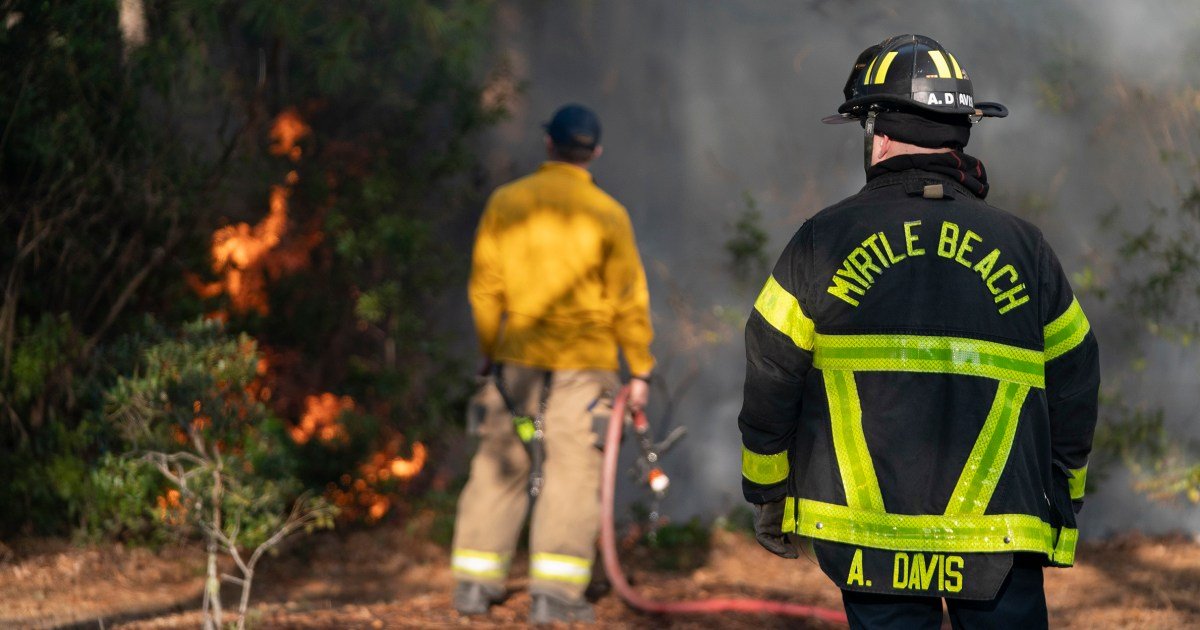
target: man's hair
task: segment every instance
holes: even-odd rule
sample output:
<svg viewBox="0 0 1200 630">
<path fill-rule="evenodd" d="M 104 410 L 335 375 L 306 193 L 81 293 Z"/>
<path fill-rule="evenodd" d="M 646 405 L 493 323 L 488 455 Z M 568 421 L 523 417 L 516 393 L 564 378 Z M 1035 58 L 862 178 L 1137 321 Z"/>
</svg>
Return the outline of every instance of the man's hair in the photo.
<svg viewBox="0 0 1200 630">
<path fill-rule="evenodd" d="M 595 153 L 595 147 L 590 148 L 571 145 L 566 145 L 552 144 L 552 151 L 553 155 L 557 160 L 574 164 L 583 164 L 591 161 Z"/>
</svg>

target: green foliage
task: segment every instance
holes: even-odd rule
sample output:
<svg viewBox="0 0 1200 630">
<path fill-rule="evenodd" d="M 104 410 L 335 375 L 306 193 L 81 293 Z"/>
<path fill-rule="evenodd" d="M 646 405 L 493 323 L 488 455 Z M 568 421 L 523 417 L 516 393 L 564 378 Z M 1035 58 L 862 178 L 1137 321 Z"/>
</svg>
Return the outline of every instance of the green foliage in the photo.
<svg viewBox="0 0 1200 630">
<path fill-rule="evenodd" d="M 1101 461 L 1121 462 L 1133 473 L 1137 490 L 1156 500 L 1172 501 L 1184 498 L 1194 504 L 1200 503 L 1200 443 L 1183 438 L 1166 427 L 1164 411 L 1159 407 L 1144 406 L 1132 407 L 1119 396 L 1111 395 L 1103 398 L 1102 403 L 1106 411 L 1101 425 L 1097 430 L 1094 446 L 1095 451 L 1102 455 Z M 1111 466 L 1101 466 L 1098 475 L 1089 472 L 1088 481 L 1089 491 L 1111 473 Z"/>
<path fill-rule="evenodd" d="M 296 460 L 283 426 L 258 398 L 253 384 L 257 376 L 258 355 L 255 342 L 246 335 L 228 335 L 219 322 L 198 320 L 186 325 L 178 337 L 165 339 L 146 348 L 135 374 L 120 377 L 107 394 L 106 415 L 139 452 L 159 452 L 167 455 L 152 462 L 170 462 L 164 472 L 182 494 L 178 504 L 172 502 L 160 510 L 160 519 L 168 524 L 200 524 L 209 517 L 231 538 L 248 547 L 258 546 L 282 525 L 290 507 L 304 489 L 295 474 Z M 322 512 L 321 526 L 331 526 L 332 509 L 320 498 L 304 497 L 304 508 Z M 203 506 L 219 482 L 219 513 L 212 515 Z"/>
<path fill-rule="evenodd" d="M 1113 276 L 1105 287 L 1088 268 L 1079 285 L 1102 298 L 1108 298 L 1127 318 L 1126 338 L 1174 345 L 1191 364 L 1183 369 L 1195 369 L 1196 353 L 1189 352 L 1200 331 L 1200 242 L 1200 182 L 1193 179 L 1181 186 L 1178 202 L 1167 207 L 1152 207 L 1146 215 L 1139 217 L 1137 229 L 1121 231 L 1115 209 L 1103 218 L 1101 225 L 1120 238 Z M 1200 504 L 1200 443 L 1185 438 L 1167 424 L 1164 410 L 1157 401 L 1144 399 L 1128 386 L 1107 391 L 1103 404 L 1104 415 L 1096 434 L 1095 447 L 1099 460 L 1122 462 L 1134 475 L 1136 488 L 1153 499 L 1168 501 L 1183 499 Z M 1147 367 L 1144 355 L 1130 357 L 1129 370 L 1137 375 Z"/>
<path fill-rule="evenodd" d="M 100 419 L 101 394 L 127 349 L 119 348 L 121 335 L 138 330 L 145 320 L 130 312 L 177 309 L 181 287 L 176 264 L 193 259 L 205 244 L 197 230 L 212 213 L 210 200 L 224 160 L 211 156 L 214 143 L 197 144 L 179 133 L 177 112 L 197 94 L 177 87 L 176 77 L 188 52 L 197 49 L 199 32 L 190 24 L 159 20 L 154 3 L 147 3 L 154 36 L 147 47 L 127 54 L 117 27 L 117 2 L 83 0 L 73 3 L 24 1 L 5 5 L 6 25 L 0 31 L 0 79 L 11 88 L 0 92 L 4 120 L 0 146 L 0 264 L 4 294 L 0 304 L 0 450 L 13 455 L 1 459 L 6 478 L 0 500 L 7 508 L 0 518 L 0 534 L 15 531 L 63 533 L 72 525 L 90 529 L 91 500 L 85 474 L 104 453 L 122 448 L 119 438 Z"/>
<path fill-rule="evenodd" d="M 35 325 L 23 319 L 18 327 L 19 331 L 12 354 L 10 378 L 11 398 L 14 403 L 20 405 L 29 404 L 44 392 L 47 383 L 51 382 L 53 373 L 62 368 L 65 357 L 71 354 L 70 344 L 74 336 L 70 320 L 64 314 L 56 317 L 43 313 Z"/>
<path fill-rule="evenodd" d="M 69 499 L 81 505 L 79 536 L 89 541 L 119 539 L 128 541 L 154 543 L 164 541 L 170 537 L 171 532 L 161 528 L 154 509 L 156 497 L 165 493 L 164 483 L 160 475 L 144 462 L 131 458 L 106 453 L 86 476 L 77 493 L 66 490 L 60 492 Z M 63 457 L 62 459 L 76 466 L 82 463 L 80 459 Z"/>
<path fill-rule="evenodd" d="M 265 406 L 244 391 L 256 375 L 257 356 L 255 343 L 247 336 L 227 337 L 219 323 L 197 320 L 185 326 L 180 337 L 161 341 L 146 348 L 137 371 L 131 376 L 122 375 L 107 393 L 107 418 L 116 423 L 130 444 L 140 448 L 167 448 L 196 423 L 203 423 L 202 433 L 224 437 L 226 432 L 240 430 L 248 413 L 255 419 L 266 416 Z"/>
<path fill-rule="evenodd" d="M 209 558 L 203 605 L 205 625 L 222 625 L 221 608 L 211 604 L 221 597 L 216 557 L 219 551 L 229 555 L 240 574 L 241 593 L 238 627 L 243 627 L 256 565 L 263 555 L 292 533 L 332 527 L 338 510 L 324 498 L 301 492 L 285 429 L 260 400 L 261 387 L 256 387 L 259 359 L 255 342 L 246 335 L 227 335 L 219 322 L 198 320 L 184 326 L 179 335 L 145 347 L 135 373 L 121 376 L 106 395 L 107 416 L 142 453 L 141 461 L 151 464 L 173 487 L 157 499 L 159 523 L 171 528 L 190 527 L 205 540 Z"/>
<path fill-rule="evenodd" d="M 1079 109 L 1081 104 L 1093 95 L 1089 89 L 1089 82 L 1082 79 L 1094 71 L 1088 65 L 1090 58 L 1088 51 L 1069 38 L 1058 38 L 1053 41 L 1054 49 L 1049 61 L 1044 63 L 1039 74 L 1033 77 L 1033 84 L 1040 108 L 1055 114 L 1068 114 Z"/>
<path fill-rule="evenodd" d="M 28 448 L 13 451 L 0 458 L 0 474 L 6 481 L 0 485 L 0 504 L 8 507 L 0 512 L 0 532 L 43 532 L 66 533 L 64 522 L 69 522 L 87 508 L 80 503 L 89 499 L 81 480 L 86 463 L 82 458 L 87 442 L 86 429 L 70 430 L 60 425 L 55 425 Z"/>
<path fill-rule="evenodd" d="M 639 540 L 639 545 L 644 547 L 653 566 L 659 570 L 680 571 L 693 570 L 704 565 L 711 547 L 711 530 L 694 516 L 689 522 L 681 524 L 668 523 L 654 528 L 646 529 Z"/>
<path fill-rule="evenodd" d="M 1152 208 L 1141 229 L 1124 233 L 1118 251 L 1124 291 L 1121 304 L 1145 322 L 1152 334 L 1168 336 L 1186 346 L 1200 331 L 1200 242 L 1200 182 L 1182 194 L 1178 205 L 1170 208 Z"/>
<path fill-rule="evenodd" d="M 748 192 L 744 192 L 745 208 L 732 227 L 732 233 L 725 243 L 726 252 L 730 255 L 731 270 L 737 280 L 744 282 L 759 282 L 766 271 L 769 260 L 764 248 L 768 241 L 768 236 L 761 223 L 762 217 L 755 200 Z"/>
<path fill-rule="evenodd" d="M 484 106 L 482 76 L 490 3 L 480 0 L 170 2 L 145 0 L 146 42 L 127 46 L 118 28 L 117 1 L 85 0 L 72 3 L 17 1 L 4 9 L 11 22 L 0 28 L 1 77 L 10 88 L 0 93 L 0 234 L 0 404 L 0 475 L 0 532 L 63 533 L 76 527 L 85 535 L 139 539 L 149 534 L 135 500 L 159 498 L 164 490 L 121 456 L 136 448 L 166 448 L 192 422 L 195 401 L 214 424 L 203 437 L 223 440 L 229 462 L 247 465 L 284 485 L 245 489 L 246 503 L 260 490 L 272 501 L 320 487 L 355 467 L 384 434 L 446 439 L 445 427 L 458 422 L 467 386 L 431 311 L 465 276 L 461 212 L 479 202 L 474 135 L 502 116 L 501 104 Z M 253 340 L 191 325 L 179 337 L 172 332 L 206 311 L 229 309 L 223 298 L 201 300 L 182 279 L 185 273 L 208 273 L 213 230 L 233 222 L 258 223 L 266 212 L 267 193 L 291 170 L 300 178 L 290 197 L 289 235 L 315 230 L 320 244 L 299 272 L 268 276 L 270 315 L 231 313 L 230 329 L 253 335 Z M 293 456 L 276 413 L 296 420 L 298 399 L 321 390 L 354 395 L 358 412 L 346 419 L 350 443 L 308 444 Z M 243 382 L 255 367 L 230 348 L 256 342 L 299 359 L 273 383 L 286 395 L 256 403 L 214 395 L 213 382 Z M 265 152 L 272 118 L 292 106 L 312 129 L 298 161 Z M 117 487 L 134 488 L 126 503 Z M 260 441 L 280 448 L 255 451 Z"/>
<path fill-rule="evenodd" d="M 171 299 L 170 284 L 178 277 L 164 264 L 194 230 L 207 213 L 194 211 L 207 207 L 212 179 L 222 161 L 199 159 L 200 149 L 176 135 L 163 78 L 173 75 L 179 54 L 155 55 L 140 50 L 127 56 L 117 26 L 116 3 L 103 0 L 84 0 L 72 3 L 20 2 L 6 8 L 6 15 L 18 18 L 0 32 L 0 44 L 7 62 L 0 67 L 0 79 L 13 88 L 0 92 L 0 111 L 5 112 L 4 134 L 0 138 L 0 233 L 0 257 L 6 292 L 0 311 L 0 338 L 6 351 L 14 347 L 16 337 L 32 333 L 20 323 L 54 321 L 58 328 L 71 331 L 69 346 L 57 348 L 56 366 L 31 400 L 3 397 L 9 421 L 20 430 L 36 430 L 45 422 L 78 418 L 72 407 L 74 369 L 112 329 L 124 329 L 122 315 L 134 302 L 139 290 L 151 288 L 160 299 Z M 169 51 L 196 45 L 194 31 L 184 25 L 166 23 L 154 41 Z M 2 392 L 21 387 L 20 378 L 6 354 L 0 373 Z"/>
<path fill-rule="evenodd" d="M 727 531 L 752 535 L 755 533 L 755 516 L 752 508 L 747 505 L 739 505 L 723 516 L 718 519 L 716 524 Z"/>
</svg>

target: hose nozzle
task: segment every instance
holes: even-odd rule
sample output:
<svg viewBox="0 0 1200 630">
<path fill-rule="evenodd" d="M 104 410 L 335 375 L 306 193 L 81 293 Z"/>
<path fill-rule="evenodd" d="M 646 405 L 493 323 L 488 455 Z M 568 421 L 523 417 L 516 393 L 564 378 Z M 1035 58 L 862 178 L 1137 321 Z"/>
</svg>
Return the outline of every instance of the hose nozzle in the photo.
<svg viewBox="0 0 1200 630">
<path fill-rule="evenodd" d="M 651 489 L 656 493 L 661 495 L 666 492 L 670 484 L 670 478 L 659 468 L 653 468 L 648 474 L 648 482 Z"/>
</svg>

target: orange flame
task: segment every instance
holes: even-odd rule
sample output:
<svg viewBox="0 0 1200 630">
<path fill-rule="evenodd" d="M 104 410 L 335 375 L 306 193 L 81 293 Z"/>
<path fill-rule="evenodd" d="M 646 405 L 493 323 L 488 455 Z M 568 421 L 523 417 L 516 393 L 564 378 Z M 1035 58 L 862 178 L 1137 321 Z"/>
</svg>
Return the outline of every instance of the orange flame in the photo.
<svg viewBox="0 0 1200 630">
<path fill-rule="evenodd" d="M 220 279 L 207 284 L 194 274 L 188 274 L 187 280 L 195 293 L 204 298 L 213 298 L 225 293 L 229 296 L 233 310 L 240 313 L 253 311 L 265 316 L 269 311 L 266 284 L 268 272 L 273 278 L 306 267 L 310 253 L 324 236 L 315 230 L 289 244 L 283 244 L 289 221 L 289 198 L 293 187 L 300 179 L 295 170 L 287 174 L 284 185 L 271 186 L 268 216 L 253 226 L 245 222 L 221 227 L 213 234 L 211 248 L 212 270 Z M 270 134 L 274 141 L 269 150 L 272 154 L 288 156 L 292 161 L 298 161 L 302 153 L 297 142 L 311 132 L 294 108 L 289 108 L 276 117 Z M 226 313 L 216 312 L 211 317 L 227 319 Z"/>
<path fill-rule="evenodd" d="M 278 115 L 269 135 L 274 141 L 269 150 L 271 154 L 279 156 L 287 156 L 293 161 L 298 161 L 302 155 L 302 149 L 296 144 L 300 139 L 310 134 L 311 130 L 294 107 L 289 107 Z"/>
<path fill-rule="evenodd" d="M 161 495 L 156 498 L 157 508 L 160 519 L 169 525 L 177 526 L 182 524 L 186 521 L 187 511 L 187 507 L 180 502 L 181 494 L 178 489 L 169 489 L 165 496 Z"/>
<path fill-rule="evenodd" d="M 362 518 L 369 522 L 376 522 L 385 516 L 392 506 L 393 498 L 381 484 L 393 479 L 406 483 L 422 471 L 428 459 L 428 449 L 420 442 L 412 442 L 412 457 L 404 458 L 397 453 L 404 438 L 397 435 L 390 440 L 384 449 L 376 452 L 359 468 L 359 475 L 355 477 L 345 473 L 338 483 L 329 483 L 326 496 L 342 510 L 341 517 L 352 520 Z"/>
<path fill-rule="evenodd" d="M 391 461 L 389 468 L 392 475 L 401 480 L 405 480 L 410 479 L 418 474 L 423 468 L 427 459 L 427 448 L 420 442 L 414 442 L 412 446 L 413 455 L 409 460 L 398 456 Z"/>
<path fill-rule="evenodd" d="M 267 215 L 254 226 L 244 222 L 222 227 L 213 233 L 211 247 L 211 270 L 219 279 L 208 284 L 195 274 L 188 274 L 187 280 L 194 292 L 203 299 L 228 295 L 232 310 L 238 313 L 255 312 L 264 316 L 269 313 L 267 281 L 308 266 L 311 252 L 323 240 L 323 234 L 314 227 L 299 235 L 289 235 L 289 199 L 301 175 L 295 170 L 289 170 L 282 183 L 271 187 Z M 392 479 L 406 483 L 422 471 L 429 457 L 424 443 L 412 442 L 410 458 L 399 455 L 403 436 L 394 435 L 384 448 L 375 453 L 361 466 L 356 477 L 346 474 L 336 483 L 329 483 L 326 496 L 340 507 L 344 518 L 364 518 L 369 522 L 379 521 L 390 509 L 393 501 L 379 485 Z M 315 439 L 323 443 L 348 440 L 347 430 L 339 420 L 342 413 L 356 408 L 352 397 L 327 393 L 305 396 L 304 410 L 298 423 L 289 429 L 291 438 L 300 445 Z M 295 108 L 287 108 L 276 117 L 270 131 L 269 154 L 299 162 L 303 155 L 299 142 L 312 132 Z M 257 364 L 257 377 L 245 390 L 250 397 L 264 402 L 272 398 L 272 368 L 279 369 L 278 361 L 263 356 Z M 349 166 L 365 162 L 367 158 L 343 146 Z M 193 427 L 202 430 L 210 420 L 196 406 Z M 160 510 L 167 510 L 171 505 L 169 497 L 160 497 Z M 225 311 L 216 311 L 210 318 L 229 319 Z M 175 438 L 182 443 L 187 438 L 182 430 Z"/>
<path fill-rule="evenodd" d="M 344 440 L 348 438 L 344 427 L 339 421 L 339 416 L 345 411 L 354 409 L 355 403 L 350 396 L 339 396 L 327 392 L 322 394 L 307 396 L 305 400 L 305 410 L 298 425 L 290 429 L 291 436 L 296 443 L 305 444 L 315 436 L 323 442 L 329 442 L 335 440 Z"/>
</svg>

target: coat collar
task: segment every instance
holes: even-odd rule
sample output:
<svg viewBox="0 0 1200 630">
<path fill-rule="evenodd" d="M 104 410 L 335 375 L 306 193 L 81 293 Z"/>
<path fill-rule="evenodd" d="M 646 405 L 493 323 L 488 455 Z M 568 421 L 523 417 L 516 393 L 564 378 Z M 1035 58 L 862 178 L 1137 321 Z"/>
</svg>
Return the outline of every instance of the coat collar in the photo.
<svg viewBox="0 0 1200 630">
<path fill-rule="evenodd" d="M 558 173 L 587 182 L 592 182 L 593 178 L 591 174 L 587 169 L 570 163 L 559 161 L 546 161 L 541 164 L 538 170 L 541 173 Z"/>
</svg>

